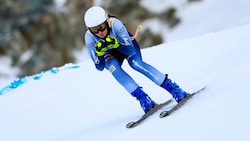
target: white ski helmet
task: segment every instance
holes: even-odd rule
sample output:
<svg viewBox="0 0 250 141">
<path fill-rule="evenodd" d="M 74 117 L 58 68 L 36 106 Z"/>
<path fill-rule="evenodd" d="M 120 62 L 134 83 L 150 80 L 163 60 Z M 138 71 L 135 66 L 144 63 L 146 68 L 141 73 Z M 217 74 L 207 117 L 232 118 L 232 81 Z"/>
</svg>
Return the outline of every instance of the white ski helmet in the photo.
<svg viewBox="0 0 250 141">
<path fill-rule="evenodd" d="M 101 24 L 107 20 L 107 15 L 106 11 L 102 8 L 97 6 L 92 6 L 94 7 L 89 8 L 86 12 L 84 16 L 85 25 L 89 28 L 92 27 L 94 27 Z"/>
</svg>

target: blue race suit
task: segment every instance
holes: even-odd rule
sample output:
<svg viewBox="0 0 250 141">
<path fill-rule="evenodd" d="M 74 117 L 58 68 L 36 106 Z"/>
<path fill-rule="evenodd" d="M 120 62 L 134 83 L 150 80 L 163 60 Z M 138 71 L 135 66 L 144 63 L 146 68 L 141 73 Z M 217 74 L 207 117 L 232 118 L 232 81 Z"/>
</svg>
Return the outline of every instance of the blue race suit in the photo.
<svg viewBox="0 0 250 141">
<path fill-rule="evenodd" d="M 96 52 L 95 51 L 95 46 L 96 42 L 101 41 L 99 40 L 104 41 L 104 40 L 94 35 L 89 31 L 86 32 L 85 37 L 85 43 L 88 50 L 91 58 L 95 64 L 96 68 L 101 71 L 105 68 L 110 71 L 117 81 L 130 93 L 131 93 L 136 90 L 139 86 L 121 67 L 123 60 L 126 59 L 131 67 L 135 70 L 143 74 L 151 80 L 156 84 L 160 86 L 163 82 L 165 78 L 165 74 L 162 73 L 152 66 L 143 61 L 141 55 L 140 48 L 136 40 L 131 41 L 133 40 L 130 39 L 130 35 L 127 30 L 123 24 L 119 19 L 115 18 L 111 18 L 108 20 L 110 29 L 108 30 L 110 31 L 109 35 L 114 36 L 115 36 L 120 44 L 119 48 L 114 48 L 110 49 L 105 52 L 104 56 L 97 56 Z M 112 20 L 112 22 L 109 21 Z"/>
</svg>

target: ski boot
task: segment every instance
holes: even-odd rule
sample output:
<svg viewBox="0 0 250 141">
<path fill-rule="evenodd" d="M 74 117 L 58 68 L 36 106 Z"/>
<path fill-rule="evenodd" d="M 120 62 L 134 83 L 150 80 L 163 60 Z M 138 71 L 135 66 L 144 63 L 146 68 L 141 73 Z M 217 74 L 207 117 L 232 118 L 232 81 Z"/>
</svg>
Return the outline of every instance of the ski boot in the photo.
<svg viewBox="0 0 250 141">
<path fill-rule="evenodd" d="M 173 82 L 169 79 L 168 78 L 167 74 L 166 77 L 164 81 L 161 85 L 161 87 L 162 87 L 169 92 L 178 103 L 187 96 L 187 92 L 183 91 L 177 84 Z"/>
<path fill-rule="evenodd" d="M 151 99 L 147 94 L 143 91 L 142 90 L 139 86 L 135 91 L 130 94 L 135 97 L 136 97 L 137 100 L 139 100 L 141 106 L 145 113 L 147 113 L 150 109 L 154 108 L 155 104 L 156 103 L 152 100 Z"/>
</svg>

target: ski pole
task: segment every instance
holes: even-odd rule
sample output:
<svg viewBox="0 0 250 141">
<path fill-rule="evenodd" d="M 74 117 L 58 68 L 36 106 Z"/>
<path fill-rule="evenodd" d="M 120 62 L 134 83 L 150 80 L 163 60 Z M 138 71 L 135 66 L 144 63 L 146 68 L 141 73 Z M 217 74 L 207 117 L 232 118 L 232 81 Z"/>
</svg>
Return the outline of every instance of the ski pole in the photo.
<svg viewBox="0 0 250 141">
<path fill-rule="evenodd" d="M 139 31 L 143 28 L 141 27 L 143 26 L 139 25 L 136 30 L 134 35 L 130 37 L 132 41 L 133 40 L 136 38 L 137 38 Z"/>
</svg>

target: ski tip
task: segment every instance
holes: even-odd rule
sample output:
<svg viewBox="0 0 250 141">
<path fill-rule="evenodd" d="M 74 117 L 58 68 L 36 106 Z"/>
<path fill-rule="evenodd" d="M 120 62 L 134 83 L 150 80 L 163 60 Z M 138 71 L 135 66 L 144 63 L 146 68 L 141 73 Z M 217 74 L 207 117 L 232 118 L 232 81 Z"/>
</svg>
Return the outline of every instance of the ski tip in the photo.
<svg viewBox="0 0 250 141">
<path fill-rule="evenodd" d="M 164 117 L 168 116 L 169 112 L 168 114 L 168 111 L 165 111 L 161 112 L 159 116 L 160 118 L 164 118 Z"/>
<path fill-rule="evenodd" d="M 196 91 L 199 92 L 205 90 L 206 86 L 202 87 L 200 90 Z"/>
<path fill-rule="evenodd" d="M 126 126 L 126 128 L 131 128 L 136 126 L 136 122 L 129 122 Z"/>
<path fill-rule="evenodd" d="M 206 86 L 203 87 L 196 91 L 192 93 L 189 94 L 192 95 L 200 92 L 204 90 L 205 90 Z"/>
<path fill-rule="evenodd" d="M 205 86 L 204 86 L 199 89 L 195 91 L 201 91 L 205 89 L 207 87 Z"/>
</svg>

